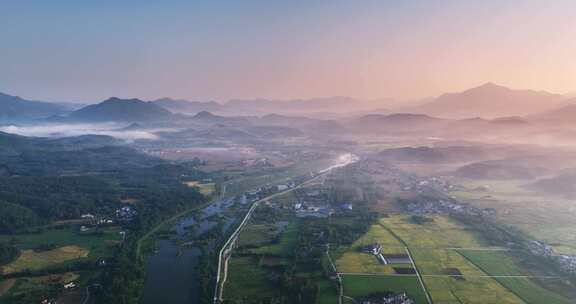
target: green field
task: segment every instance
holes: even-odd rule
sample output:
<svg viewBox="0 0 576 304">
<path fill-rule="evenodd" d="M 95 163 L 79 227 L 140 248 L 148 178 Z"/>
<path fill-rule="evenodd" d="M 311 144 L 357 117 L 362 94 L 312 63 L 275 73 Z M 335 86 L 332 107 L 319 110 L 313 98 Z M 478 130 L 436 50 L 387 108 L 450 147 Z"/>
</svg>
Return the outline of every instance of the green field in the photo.
<svg viewBox="0 0 576 304">
<path fill-rule="evenodd" d="M 459 248 L 482 247 L 487 245 L 473 231 L 453 221 L 446 217 L 440 216 L 429 217 L 434 221 L 420 225 L 412 223 L 407 216 L 394 216 L 387 218 L 381 218 L 380 223 L 399 238 L 410 248 L 419 248 L 432 249 L 437 248 L 441 249 L 450 248 Z"/>
<path fill-rule="evenodd" d="M 522 300 L 502 286 L 498 282 L 491 278 L 467 277 L 463 279 L 446 277 L 424 277 L 424 282 L 434 304 L 520 304 L 524 303 Z"/>
<path fill-rule="evenodd" d="M 397 277 L 375 276 L 365 275 L 367 276 L 353 275 L 344 275 L 342 279 L 344 287 L 344 295 L 357 299 L 376 293 L 379 293 L 387 291 L 392 292 L 406 292 L 408 296 L 415 300 L 417 304 L 427 304 L 425 295 L 420 286 L 417 277 L 412 276 L 408 277 Z"/>
<path fill-rule="evenodd" d="M 334 283 L 326 279 L 318 280 L 316 284 L 318 288 L 317 300 L 317 304 L 331 304 L 338 303 L 338 292 Z"/>
<path fill-rule="evenodd" d="M 462 275 L 475 276 L 485 275 L 484 273 L 462 256 L 456 250 L 434 249 L 425 249 L 418 248 L 410 250 L 421 274 L 426 275 L 448 274 L 448 269 L 458 270 Z"/>
<path fill-rule="evenodd" d="M 32 271 L 44 269 L 53 265 L 57 265 L 62 263 L 88 257 L 89 251 L 81 247 L 72 245 L 73 246 L 64 246 L 49 250 L 37 252 L 33 250 L 26 250 L 22 251 L 16 260 L 8 264 L 1 267 L 0 268 L 3 274 L 18 273 L 26 270 L 30 270 Z"/>
<path fill-rule="evenodd" d="M 94 232 L 79 232 L 75 229 L 52 229 L 37 233 L 9 235 L 0 235 L 0 242 L 14 243 L 20 249 L 32 249 L 41 245 L 47 245 L 62 246 L 75 245 L 91 250 L 91 256 L 109 252 L 104 248 L 109 244 L 121 241 L 122 237 L 119 233 L 121 230 L 117 228 L 107 228 Z"/>
<path fill-rule="evenodd" d="M 333 252 L 339 272 L 370 273 L 390 274 L 394 272 L 385 265 L 381 265 L 370 255 L 358 251 L 358 247 L 373 243 L 381 243 L 384 252 L 397 250 L 405 246 L 409 248 L 418 270 L 423 276 L 423 281 L 435 304 L 440 303 L 546 303 L 542 299 L 550 299 L 550 303 L 567 304 L 569 301 L 529 279 L 523 278 L 490 278 L 485 275 L 524 275 L 529 274 L 520 268 L 509 252 L 486 246 L 486 242 L 473 230 L 442 216 L 432 216 L 433 221 L 422 224 L 415 224 L 406 216 L 394 216 L 380 219 L 378 225 L 373 225 L 370 230 L 349 248 L 339 248 Z M 416 277 L 380 276 L 388 282 L 396 282 L 392 285 L 402 290 L 402 281 L 407 280 L 416 280 Z M 362 285 L 347 278 L 344 283 L 344 290 L 363 288 L 379 291 L 377 286 L 349 286 L 349 284 Z M 346 294 L 355 298 L 355 293 Z"/>
<path fill-rule="evenodd" d="M 526 181 L 477 180 L 464 180 L 463 184 L 469 189 L 455 191 L 450 194 L 481 208 L 493 208 L 497 210 L 497 216 L 499 221 L 516 227 L 528 234 L 551 245 L 559 254 L 576 254 L 576 211 L 573 200 L 562 198 L 531 191 L 525 187 Z M 474 191 L 479 187 L 484 187 L 486 191 Z"/>
<path fill-rule="evenodd" d="M 460 253 L 485 272 L 490 275 L 500 276 L 517 275 L 529 275 L 530 273 L 525 270 L 520 269 L 510 255 L 503 252 L 471 251 L 462 250 Z M 544 288 L 529 278 L 496 278 L 496 280 L 511 291 L 515 293 L 527 303 L 534 304 L 542 303 L 559 304 L 568 304 L 574 302 Z M 541 279 L 547 281 L 549 281 L 544 283 L 554 284 L 555 279 Z"/>
<path fill-rule="evenodd" d="M 379 224 L 376 224 L 371 226 L 367 233 L 353 243 L 351 247 L 336 250 L 333 255 L 336 257 L 336 266 L 339 272 L 356 273 L 386 273 L 390 274 L 395 273 L 392 265 L 383 265 L 373 255 L 362 252 L 360 248 L 377 243 L 383 246 L 383 253 L 388 254 L 405 254 L 404 244 L 394 237 L 389 231 Z"/>
<path fill-rule="evenodd" d="M 37 270 L 82 258 L 86 258 L 94 260 L 105 257 L 110 257 L 114 252 L 113 248 L 118 245 L 121 240 L 120 230 L 116 228 L 108 228 L 97 232 L 87 232 L 81 233 L 72 229 L 54 229 L 46 230 L 40 233 L 9 235 L 0 235 L 0 242 L 4 242 L 13 243 L 21 252 L 20 257 L 15 261 L 8 265 L 4 265 L 4 271 L 9 272 L 18 272 L 26 269 Z M 48 246 L 50 250 L 33 251 L 42 246 Z"/>
<path fill-rule="evenodd" d="M 278 243 L 274 244 L 270 244 L 266 245 L 250 250 L 251 253 L 261 255 L 274 255 L 286 257 L 293 255 L 293 251 L 297 241 L 298 234 L 298 224 L 295 222 L 291 222 L 286 229 L 282 234 Z"/>
<path fill-rule="evenodd" d="M 189 187 L 195 188 L 202 194 L 206 196 L 209 196 L 213 194 L 216 190 L 216 184 L 214 183 L 204 183 L 196 181 L 190 181 L 183 184 L 185 184 Z"/>
<path fill-rule="evenodd" d="M 259 267 L 257 258 L 251 257 L 232 257 L 229 262 L 228 276 L 223 295 L 224 299 L 232 299 L 236 300 L 249 299 L 255 300 L 268 298 L 274 295 L 275 286 L 271 284 L 267 277 L 266 272 L 263 268 Z"/>
</svg>

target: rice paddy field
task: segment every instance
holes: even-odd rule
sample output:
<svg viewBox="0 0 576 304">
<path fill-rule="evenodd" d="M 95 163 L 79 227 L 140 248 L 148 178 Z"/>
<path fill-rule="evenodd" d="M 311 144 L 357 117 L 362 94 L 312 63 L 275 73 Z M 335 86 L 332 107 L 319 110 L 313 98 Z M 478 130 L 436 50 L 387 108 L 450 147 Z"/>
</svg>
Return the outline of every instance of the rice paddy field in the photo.
<svg viewBox="0 0 576 304">
<path fill-rule="evenodd" d="M 362 275 L 344 275 L 342 279 L 344 288 L 344 294 L 349 297 L 358 298 L 376 293 L 381 293 L 382 291 L 405 292 L 418 303 L 426 303 L 425 295 L 420 286 L 417 277 L 394 277 Z"/>
<path fill-rule="evenodd" d="M 415 267 L 422 276 L 422 282 L 433 303 L 438 304 L 466 303 L 475 304 L 508 304 L 522 303 L 535 304 L 545 303 L 560 304 L 574 303 L 575 302 L 556 293 L 553 287 L 554 281 L 543 282 L 544 279 L 536 279 L 531 276 L 546 276 L 546 273 L 531 271 L 522 268 L 513 253 L 504 249 L 486 246 L 486 242 L 473 230 L 442 216 L 432 216 L 433 221 L 422 224 L 413 223 L 408 216 L 397 215 L 383 218 L 349 248 L 338 248 L 331 252 L 336 258 L 337 271 L 343 273 L 344 295 L 357 299 L 375 292 L 411 290 L 413 294 L 425 293 L 420 284 L 416 275 L 396 275 L 389 265 L 382 265 L 370 254 L 361 252 L 357 249 L 367 244 L 376 243 L 382 245 L 382 253 L 395 252 L 407 248 L 411 254 Z M 417 296 L 416 303 L 427 303 L 425 298 Z"/>
<path fill-rule="evenodd" d="M 196 188 L 202 194 L 206 196 L 209 196 L 213 194 L 216 190 L 216 184 L 214 183 L 204 183 L 197 181 L 192 181 L 188 182 L 184 182 L 189 187 Z"/>
<path fill-rule="evenodd" d="M 6 265 L 2 266 L 2 273 L 5 274 L 16 273 L 28 270 L 34 271 L 43 269 L 53 265 L 57 265 L 69 261 L 87 257 L 90 251 L 78 246 L 73 245 L 71 246 L 65 246 L 49 250 L 39 252 L 32 250 L 26 250 L 22 251 L 16 260 Z"/>
<path fill-rule="evenodd" d="M 40 270 L 65 263 L 83 259 L 95 260 L 112 256 L 114 247 L 120 243 L 121 239 L 118 228 L 111 227 L 95 232 L 87 232 L 81 233 L 74 229 L 49 229 L 39 233 L 22 234 L 12 235 L 0 235 L 0 241 L 12 243 L 20 250 L 20 254 L 18 258 L 10 263 L 1 267 L 3 273 L 11 273 L 20 272 L 26 270 Z"/>
</svg>

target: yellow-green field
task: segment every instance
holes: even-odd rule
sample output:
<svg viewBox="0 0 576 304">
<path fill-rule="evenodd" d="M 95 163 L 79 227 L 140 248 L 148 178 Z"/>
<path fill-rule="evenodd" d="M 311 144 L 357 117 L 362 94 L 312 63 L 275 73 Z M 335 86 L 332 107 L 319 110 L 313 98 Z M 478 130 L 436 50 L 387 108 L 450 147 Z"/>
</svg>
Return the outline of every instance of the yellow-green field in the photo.
<svg viewBox="0 0 576 304">
<path fill-rule="evenodd" d="M 379 224 L 371 225 L 371 227 L 367 233 L 353 243 L 353 245 L 335 254 L 338 258 L 336 260 L 336 266 L 339 272 L 360 273 L 386 273 L 390 274 L 395 273 L 391 265 L 383 265 L 373 255 L 361 252 L 361 248 L 365 246 L 377 243 L 383 246 L 383 254 L 402 254 L 406 253 L 403 244 L 398 240 L 387 230 Z"/>
<path fill-rule="evenodd" d="M 367 276 L 362 279 L 352 276 L 345 276 L 344 287 L 346 296 L 359 297 L 368 295 L 368 291 L 394 291 L 388 289 L 402 290 L 402 284 L 408 280 L 417 280 L 416 276 L 386 276 L 395 273 L 390 265 L 380 265 L 374 256 L 360 252 L 358 248 L 369 244 L 378 243 L 382 245 L 384 253 L 399 253 L 407 246 L 422 278 L 427 291 L 435 304 L 460 304 L 465 303 L 476 304 L 510 304 L 521 303 L 540 304 L 542 299 L 550 298 L 553 303 L 571 303 L 567 299 L 557 295 L 553 291 L 545 289 L 528 278 L 494 278 L 489 276 L 500 275 L 526 275 L 513 260 L 510 252 L 487 246 L 485 241 L 474 231 L 443 216 L 428 216 L 434 220 L 423 224 L 414 224 L 408 216 L 397 215 L 380 219 L 367 233 L 356 241 L 348 248 L 340 248 L 332 252 L 337 257 L 336 266 L 339 273 L 351 273 L 381 274 L 381 276 Z M 363 288 L 359 280 L 375 282 L 379 280 L 388 282 L 378 288 Z M 405 288 L 413 290 L 415 285 L 411 282 Z M 500 269 L 501 265 L 507 269 Z M 346 293 L 347 290 L 354 293 Z"/>
<path fill-rule="evenodd" d="M 526 303 L 514 294 L 499 284 L 496 280 L 489 278 L 467 277 L 463 279 L 459 279 L 447 277 L 424 277 L 424 282 L 434 304 L 519 304 Z"/>
<path fill-rule="evenodd" d="M 31 250 L 24 250 L 16 260 L 2 267 L 2 273 L 6 274 L 20 272 L 26 270 L 39 270 L 50 266 L 77 259 L 88 257 L 89 252 L 90 251 L 78 246 L 73 245 L 69 246 L 65 246 L 50 250 L 38 252 Z"/>
<path fill-rule="evenodd" d="M 215 192 L 216 188 L 216 184 L 214 183 L 202 183 L 198 181 L 190 181 L 185 183 L 186 186 L 198 189 L 198 191 L 202 194 L 206 196 L 210 196 L 211 195 Z"/>
<path fill-rule="evenodd" d="M 344 288 L 344 295 L 357 299 L 366 296 L 384 291 L 398 292 L 406 292 L 408 296 L 415 300 L 417 304 L 426 304 L 426 300 L 425 295 L 420 287 L 417 276 L 390 277 L 363 275 L 344 275 L 342 279 Z M 355 304 L 359 302 L 351 302 Z"/>
<path fill-rule="evenodd" d="M 412 256 L 419 270 L 422 275 L 451 274 L 457 274 L 455 273 L 448 273 L 447 269 L 457 269 L 462 275 L 473 276 L 480 276 L 485 275 L 482 271 L 468 261 L 455 250 L 437 249 L 411 249 Z"/>
<path fill-rule="evenodd" d="M 380 219 L 380 223 L 391 231 L 405 243 L 409 248 L 441 248 L 460 248 L 483 247 L 487 245 L 476 237 L 474 231 L 467 229 L 463 226 L 458 224 L 446 217 L 438 216 L 431 217 L 434 221 L 420 225 L 411 223 L 407 216 L 390 216 L 392 217 Z"/>
</svg>

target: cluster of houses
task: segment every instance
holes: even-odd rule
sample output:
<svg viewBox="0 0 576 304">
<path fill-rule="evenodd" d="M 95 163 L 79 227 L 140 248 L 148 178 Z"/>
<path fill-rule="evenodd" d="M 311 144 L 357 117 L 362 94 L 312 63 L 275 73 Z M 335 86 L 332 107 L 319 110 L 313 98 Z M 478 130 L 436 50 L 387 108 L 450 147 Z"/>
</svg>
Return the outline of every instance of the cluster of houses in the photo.
<svg viewBox="0 0 576 304">
<path fill-rule="evenodd" d="M 133 219 L 137 213 L 135 209 L 130 206 L 125 206 L 115 210 L 114 216 L 115 214 L 115 220 L 110 217 L 98 217 L 94 215 L 89 213 L 80 215 L 80 217 L 83 221 L 81 222 L 84 224 L 79 227 L 80 232 L 88 232 L 93 228 L 99 226 L 113 225 L 117 222 L 124 221 L 129 221 Z"/>
<path fill-rule="evenodd" d="M 328 202 L 327 195 L 325 190 L 320 188 L 304 188 L 302 192 L 299 194 L 299 198 L 298 202 L 294 204 L 294 209 L 297 217 L 307 217 L 326 218 L 331 216 L 335 212 L 331 205 Z"/>
<path fill-rule="evenodd" d="M 116 218 L 122 220 L 132 220 L 137 214 L 136 210 L 130 206 L 124 206 L 114 211 L 115 212 Z"/>
<path fill-rule="evenodd" d="M 403 292 L 404 293 L 394 293 L 376 294 L 360 299 L 357 303 L 366 304 L 413 304 L 416 302 L 410 298 L 407 294 Z"/>
<path fill-rule="evenodd" d="M 496 210 L 491 208 L 477 208 L 467 204 L 464 204 L 456 200 L 447 198 L 434 198 L 426 197 L 428 198 L 416 199 L 411 201 L 405 205 L 406 210 L 412 213 L 421 214 L 456 214 L 474 216 L 492 216 L 496 214 Z"/>
<path fill-rule="evenodd" d="M 569 273 L 576 274 L 576 256 L 564 255 L 559 255 L 555 254 L 554 249 L 550 246 L 542 242 L 538 241 L 533 241 L 529 243 L 529 248 L 532 254 L 539 256 L 544 257 L 551 259 L 557 263 L 563 271 Z"/>
<path fill-rule="evenodd" d="M 334 211 L 329 204 L 325 203 L 307 202 L 302 203 L 298 203 L 294 204 L 294 209 L 297 217 L 307 217 L 326 218 L 332 215 Z"/>
<path fill-rule="evenodd" d="M 445 192 L 457 190 L 458 186 L 451 183 L 445 179 L 440 177 L 433 176 L 427 177 L 421 177 L 410 175 L 402 179 L 399 183 L 403 191 L 407 191 L 419 193 L 441 192 L 445 193 Z"/>
</svg>

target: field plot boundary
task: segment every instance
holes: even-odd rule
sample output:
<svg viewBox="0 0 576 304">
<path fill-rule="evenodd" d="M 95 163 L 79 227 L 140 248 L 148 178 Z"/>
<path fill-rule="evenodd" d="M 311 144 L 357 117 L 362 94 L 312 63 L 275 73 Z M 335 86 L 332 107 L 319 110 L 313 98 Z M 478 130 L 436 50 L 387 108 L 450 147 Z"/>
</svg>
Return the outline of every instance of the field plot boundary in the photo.
<svg viewBox="0 0 576 304">
<path fill-rule="evenodd" d="M 503 279 L 511 278 L 512 279 L 516 278 L 517 279 L 565 279 L 565 277 L 559 276 L 549 276 L 527 275 L 492 275 L 491 277 L 499 284 L 504 288 L 508 290 L 519 298 L 526 303 L 535 303 L 531 300 L 527 299 L 526 295 L 523 295 L 512 288 L 508 287 L 502 280 Z M 470 263 L 485 273 L 489 275 L 489 271 L 485 270 L 485 267 L 474 261 L 460 251 L 456 251 Z M 558 301 L 570 300 L 559 295 L 562 299 L 558 299 Z M 531 282 L 537 285 L 535 286 L 541 287 L 535 282 Z M 547 291 L 549 290 L 543 289 Z"/>
</svg>

